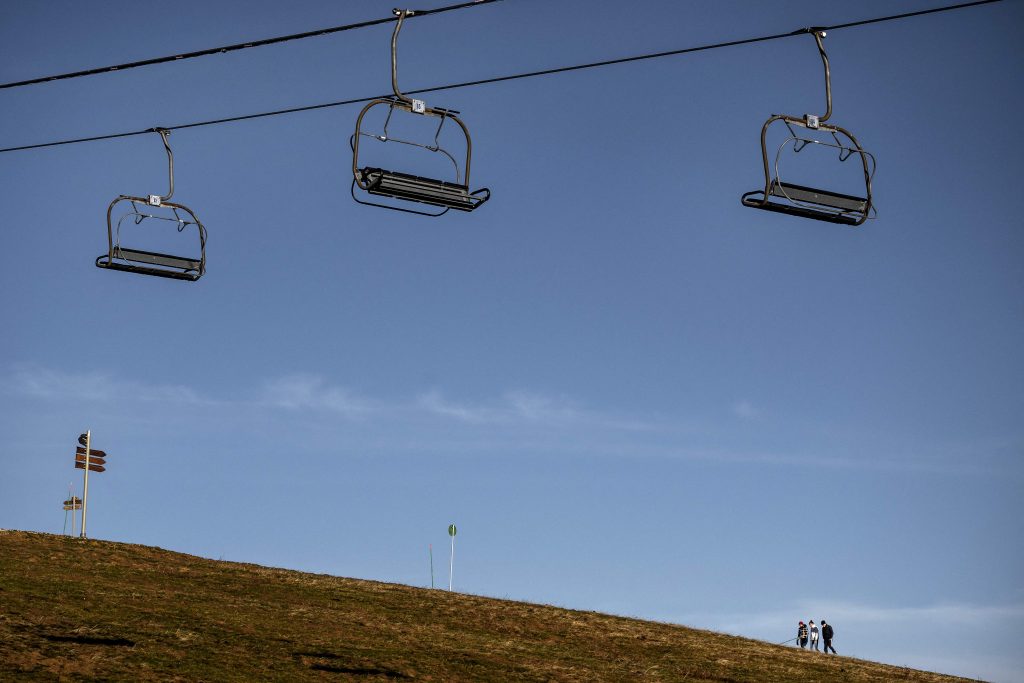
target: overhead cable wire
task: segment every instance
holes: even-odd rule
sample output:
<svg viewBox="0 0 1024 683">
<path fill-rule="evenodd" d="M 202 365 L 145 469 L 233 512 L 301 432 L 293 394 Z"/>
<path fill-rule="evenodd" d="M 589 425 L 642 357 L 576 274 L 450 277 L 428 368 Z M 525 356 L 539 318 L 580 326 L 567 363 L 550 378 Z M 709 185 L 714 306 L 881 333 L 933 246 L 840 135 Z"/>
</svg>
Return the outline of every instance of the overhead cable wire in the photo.
<svg viewBox="0 0 1024 683">
<path fill-rule="evenodd" d="M 529 78 L 691 53 L 781 39 L 805 34 L 812 31 L 827 31 L 854 27 L 1001 2 L 1004 0 L 977 0 L 972 2 L 938 8 L 826 26 L 799 29 L 795 31 L 647 54 L 509 75 L 406 91 L 410 95 L 442 91 Z M 391 93 L 370 96 L 244 115 L 162 127 L 168 130 L 179 130 L 221 124 L 350 105 L 390 97 Z M 142 135 L 153 131 L 152 127 L 143 130 L 94 136 L 6 148 L 0 149 L 0 153 L 19 151 Z"/>
<path fill-rule="evenodd" d="M 975 1 L 962 3 L 954 5 L 935 8 L 882 17 L 839 24 L 834 25 L 830 27 L 823 27 L 823 30 L 836 30 L 872 24 L 876 23 L 920 16 L 936 13 L 944 12 L 1000 2 L 1004 0 L 977 0 Z"/>
<path fill-rule="evenodd" d="M 42 83 L 76 78 L 120 71 L 141 67 L 248 49 L 364 28 L 396 21 L 396 16 L 338 26 L 224 46 L 211 48 L 185 53 L 102 67 L 1 84 L 0 89 L 8 89 Z M 416 10 L 407 17 L 417 17 L 446 12 L 500 1 L 502 0 L 474 0 L 453 5 L 425 10 Z"/>
</svg>

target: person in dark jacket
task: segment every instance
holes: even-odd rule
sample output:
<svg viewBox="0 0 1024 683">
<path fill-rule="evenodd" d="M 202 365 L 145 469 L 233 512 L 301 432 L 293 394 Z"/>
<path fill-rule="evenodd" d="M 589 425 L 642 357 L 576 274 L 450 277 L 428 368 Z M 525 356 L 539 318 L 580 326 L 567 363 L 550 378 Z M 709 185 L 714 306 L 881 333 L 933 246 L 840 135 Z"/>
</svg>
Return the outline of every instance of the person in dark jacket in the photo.
<svg viewBox="0 0 1024 683">
<path fill-rule="evenodd" d="M 821 621 L 821 632 L 824 648 L 824 652 L 827 654 L 831 648 L 833 654 L 837 654 L 836 651 L 832 645 L 832 640 L 834 635 L 834 631 L 831 625 L 827 623 L 823 618 Z"/>
<path fill-rule="evenodd" d="M 807 627 L 803 621 L 799 621 L 798 630 L 797 641 L 801 648 L 805 648 L 808 642 L 808 631 Z"/>
</svg>

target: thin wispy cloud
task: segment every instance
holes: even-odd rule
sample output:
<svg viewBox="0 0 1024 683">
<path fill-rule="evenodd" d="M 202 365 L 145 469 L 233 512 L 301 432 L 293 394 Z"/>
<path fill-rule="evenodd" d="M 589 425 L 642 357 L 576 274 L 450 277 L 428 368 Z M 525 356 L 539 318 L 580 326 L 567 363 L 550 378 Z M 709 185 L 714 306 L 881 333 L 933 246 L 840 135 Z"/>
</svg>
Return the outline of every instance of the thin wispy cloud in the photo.
<svg viewBox="0 0 1024 683">
<path fill-rule="evenodd" d="M 586 413 L 571 401 L 563 398 L 556 398 L 524 391 L 517 391 L 506 394 L 504 398 L 515 416 L 528 420 L 542 422 L 577 422 L 596 418 L 600 419 L 599 416 Z"/>
<path fill-rule="evenodd" d="M 148 384 L 97 370 L 69 372 L 32 365 L 19 365 L 0 378 L 0 394 L 59 403 L 87 402 L 104 407 L 109 415 L 138 420 L 153 419 L 139 408 L 158 409 L 164 422 L 175 420 L 175 409 L 200 408 L 202 413 L 189 412 L 188 420 L 210 418 L 206 429 L 219 430 L 232 419 L 261 420 L 273 415 L 286 426 L 299 417 L 318 428 L 310 434 L 309 447 L 334 447 L 338 429 L 358 421 L 361 439 L 383 452 L 443 450 L 452 453 L 542 453 L 581 457 L 648 458 L 691 460 L 728 465 L 871 471 L 916 471 L 950 475 L 967 473 L 986 474 L 998 469 L 972 458 L 952 458 L 938 446 L 906 454 L 898 450 L 887 455 L 875 445 L 862 456 L 846 442 L 841 452 L 827 446 L 818 451 L 780 449 L 761 450 L 738 443 L 730 444 L 728 424 L 659 415 L 635 415 L 593 409 L 567 396 L 517 389 L 474 400 L 452 398 L 438 387 L 409 397 L 381 398 L 366 395 L 317 373 L 294 373 L 265 379 L 253 389 L 240 389 L 215 398 L 196 388 L 180 384 Z M 733 404 L 735 415 L 752 418 L 760 412 L 747 401 Z"/>
<path fill-rule="evenodd" d="M 458 403 L 448 400 L 437 389 L 417 396 L 414 404 L 416 408 L 426 413 L 467 423 L 476 424 L 501 422 L 502 418 L 499 412 L 489 408 Z"/>
<path fill-rule="evenodd" d="M 19 366 L 4 380 L 0 381 L 0 385 L 6 393 L 40 399 L 53 400 L 102 402 L 124 400 L 208 406 L 219 402 L 201 395 L 188 386 L 169 384 L 149 384 L 116 378 L 106 373 L 95 371 L 76 373 L 65 372 L 36 366 Z"/>
<path fill-rule="evenodd" d="M 734 415 L 742 419 L 749 420 L 759 417 L 760 413 L 754 406 L 752 403 L 746 400 L 739 400 L 733 404 L 732 411 Z"/>
<path fill-rule="evenodd" d="M 262 394 L 264 403 L 293 411 L 304 410 L 323 411 L 339 414 L 349 418 L 365 418 L 376 412 L 380 412 L 385 409 L 380 403 L 357 395 L 349 389 L 329 384 L 323 377 L 309 374 L 293 374 L 274 379 L 265 383 Z"/>
<path fill-rule="evenodd" d="M 678 421 L 674 422 L 651 418 L 641 418 L 589 409 L 568 397 L 546 395 L 541 393 L 522 390 L 508 391 L 496 399 L 478 401 L 474 403 L 450 400 L 437 389 L 417 396 L 415 404 L 417 408 L 427 413 L 473 425 L 520 426 L 556 429 L 588 429 L 608 431 L 679 433 Z"/>
<path fill-rule="evenodd" d="M 425 412 L 472 424 L 505 424 L 526 423 L 558 425 L 595 421 L 610 424 L 618 422 L 612 418 L 593 412 L 584 411 L 569 399 L 520 390 L 508 392 L 495 400 L 474 403 L 451 401 L 436 389 L 416 397 L 415 406 Z"/>
<path fill-rule="evenodd" d="M 122 379 L 102 371 L 68 372 L 36 366 L 20 366 L 13 369 L 6 378 L 0 378 L 0 390 L 8 394 L 55 401 L 112 401 L 125 399 L 231 408 L 269 407 L 294 412 L 316 412 L 354 419 L 442 419 L 470 425 L 545 425 L 549 426 L 598 425 L 612 429 L 631 430 L 654 429 L 655 423 L 582 409 L 571 399 L 522 390 L 509 391 L 494 399 L 473 402 L 450 399 L 439 389 L 421 393 L 410 400 L 397 399 L 387 400 L 363 395 L 343 385 L 332 383 L 322 375 L 310 373 L 294 373 L 265 380 L 256 391 L 256 398 L 212 398 L 193 388 L 177 384 L 146 383 Z"/>
</svg>

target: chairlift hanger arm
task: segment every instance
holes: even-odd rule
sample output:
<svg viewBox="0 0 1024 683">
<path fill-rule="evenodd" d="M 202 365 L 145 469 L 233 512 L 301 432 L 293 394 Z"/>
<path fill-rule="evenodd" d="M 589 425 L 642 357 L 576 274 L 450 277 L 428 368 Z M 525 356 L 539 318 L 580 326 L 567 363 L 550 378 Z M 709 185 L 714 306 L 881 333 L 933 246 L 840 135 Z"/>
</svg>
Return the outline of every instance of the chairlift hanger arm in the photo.
<svg viewBox="0 0 1024 683">
<path fill-rule="evenodd" d="M 823 115 L 806 114 L 801 117 L 783 114 L 775 115 L 765 124 L 766 126 L 776 119 L 784 120 L 788 124 L 793 124 L 812 129 L 819 129 L 834 133 L 843 131 L 833 126 L 823 125 L 832 115 L 831 79 L 829 59 L 823 45 L 823 38 L 827 35 L 824 28 L 816 27 L 809 27 L 794 32 L 790 35 L 810 34 L 814 37 L 823 65 L 825 80 L 825 89 L 826 109 Z"/>
<path fill-rule="evenodd" d="M 397 42 L 405 17 L 412 16 L 415 12 L 411 10 L 402 10 L 397 8 L 392 11 L 397 15 L 397 21 L 392 35 L 391 44 L 391 62 L 392 84 L 393 90 L 395 97 L 412 107 L 413 103 L 413 99 L 403 94 L 398 87 L 397 74 Z"/>
<path fill-rule="evenodd" d="M 400 9 L 395 8 L 393 11 L 397 18 L 391 41 L 391 63 L 392 87 L 395 98 L 409 106 L 411 112 L 421 114 L 432 113 L 436 115 L 449 115 L 458 114 L 458 111 L 437 107 L 429 108 L 423 100 L 411 98 L 403 93 L 398 86 L 397 65 L 397 43 L 399 34 L 406 17 L 431 13 L 431 11 Z"/>
<path fill-rule="evenodd" d="M 826 36 L 825 30 L 818 28 L 809 28 L 808 31 L 814 36 L 819 53 L 823 64 L 825 79 L 826 109 L 825 114 L 818 117 L 818 122 L 822 123 L 828 120 L 832 113 L 831 81 L 830 76 L 830 69 L 828 57 L 823 45 L 822 39 Z"/>
<path fill-rule="evenodd" d="M 160 127 L 155 127 L 149 130 L 160 135 L 167 154 L 168 160 L 169 188 L 166 196 L 154 195 L 150 195 L 145 203 L 158 206 L 172 197 L 174 192 L 174 168 L 173 153 L 169 145 L 168 138 L 170 134 L 170 130 Z"/>
</svg>

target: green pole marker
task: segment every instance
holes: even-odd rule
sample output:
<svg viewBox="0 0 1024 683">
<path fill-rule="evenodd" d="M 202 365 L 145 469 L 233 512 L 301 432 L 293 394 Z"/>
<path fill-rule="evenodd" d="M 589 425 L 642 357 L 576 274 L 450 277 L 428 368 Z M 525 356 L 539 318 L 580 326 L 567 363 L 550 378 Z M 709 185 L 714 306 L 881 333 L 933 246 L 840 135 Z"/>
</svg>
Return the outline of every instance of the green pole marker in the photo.
<svg viewBox="0 0 1024 683">
<path fill-rule="evenodd" d="M 454 549 L 454 542 L 457 531 L 455 524 L 451 524 L 448 528 L 448 533 L 451 538 L 450 572 L 449 589 L 450 593 L 452 590 L 453 569 Z"/>
</svg>

